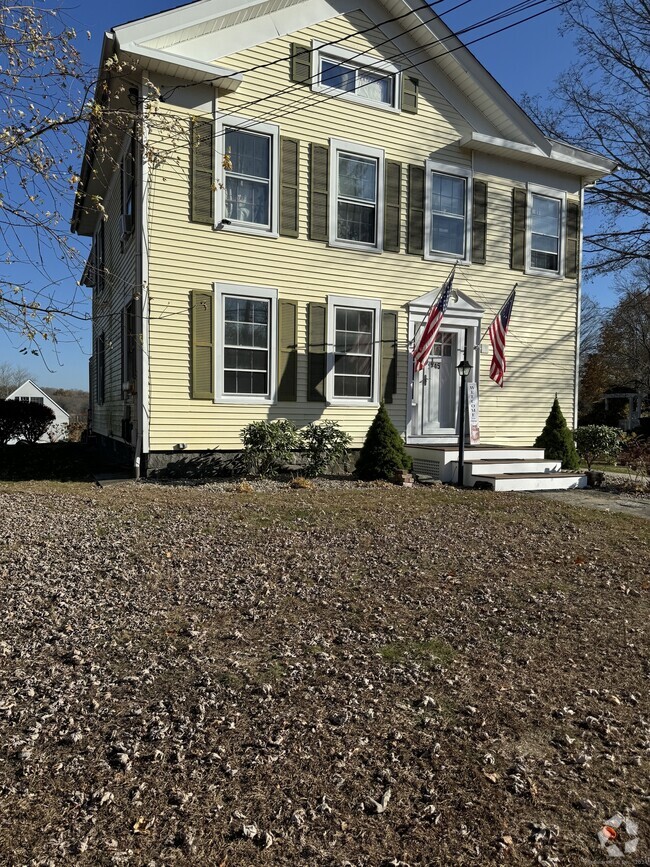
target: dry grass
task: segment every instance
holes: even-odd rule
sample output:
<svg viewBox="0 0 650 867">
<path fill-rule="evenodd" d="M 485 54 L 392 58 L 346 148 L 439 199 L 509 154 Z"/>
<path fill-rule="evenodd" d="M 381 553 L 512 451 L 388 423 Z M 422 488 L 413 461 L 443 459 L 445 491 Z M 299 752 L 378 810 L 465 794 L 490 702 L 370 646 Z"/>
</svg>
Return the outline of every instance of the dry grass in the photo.
<svg viewBox="0 0 650 867">
<path fill-rule="evenodd" d="M 4 626 L 0 649 L 0 864 L 23 865 L 312 865 L 370 867 L 401 865 L 581 864 L 605 860 L 596 836 L 602 822 L 618 810 L 638 817 L 641 840 L 636 858 L 649 859 L 650 749 L 648 524 L 626 517 L 579 510 L 535 497 L 440 489 L 350 488 L 254 493 L 133 485 L 103 490 L 85 484 L 0 483 L 0 573 Z"/>
</svg>

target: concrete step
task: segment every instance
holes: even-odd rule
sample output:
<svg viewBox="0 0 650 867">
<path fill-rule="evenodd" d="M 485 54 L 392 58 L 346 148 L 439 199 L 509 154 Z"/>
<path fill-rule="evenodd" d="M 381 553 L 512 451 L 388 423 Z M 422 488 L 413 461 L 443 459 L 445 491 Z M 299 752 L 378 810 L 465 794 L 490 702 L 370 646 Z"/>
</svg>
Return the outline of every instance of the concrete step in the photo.
<svg viewBox="0 0 650 867">
<path fill-rule="evenodd" d="M 555 460 L 528 459 L 496 460 L 477 460 L 471 459 L 465 462 L 464 482 L 471 487 L 473 477 L 491 475 L 524 474 L 531 474 L 557 472 L 561 469 L 561 461 Z"/>
<path fill-rule="evenodd" d="M 563 490 L 588 487 L 586 475 L 577 473 L 545 472 L 547 473 L 517 473 L 472 475 L 472 481 L 473 485 L 489 485 L 495 492 L 514 491 Z"/>
<path fill-rule="evenodd" d="M 467 446 L 465 450 L 465 460 L 518 460 L 522 459 L 531 460 L 541 460 L 545 458 L 544 449 L 527 447 Z M 458 446 L 451 446 L 438 447 L 433 445 L 427 446 L 419 446 L 406 445 L 406 451 L 416 460 L 437 460 L 444 464 L 458 460 Z"/>
</svg>

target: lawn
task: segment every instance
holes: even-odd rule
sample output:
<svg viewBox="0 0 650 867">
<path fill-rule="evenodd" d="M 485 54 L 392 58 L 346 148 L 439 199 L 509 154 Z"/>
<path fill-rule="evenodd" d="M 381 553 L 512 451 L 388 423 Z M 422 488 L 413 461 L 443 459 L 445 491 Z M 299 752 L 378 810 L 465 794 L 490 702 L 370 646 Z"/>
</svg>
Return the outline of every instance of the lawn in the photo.
<svg viewBox="0 0 650 867">
<path fill-rule="evenodd" d="M 15 865 L 315 865 L 364 867 L 517 864 L 576 865 L 607 860 L 596 836 L 604 821 L 619 811 L 639 821 L 638 859 L 650 861 L 650 603 L 649 524 L 632 518 L 578 509 L 533 496 L 386 487 L 241 492 L 135 484 L 101 490 L 86 483 L 0 483 L 2 630 L 0 653 L 0 863 Z"/>
</svg>

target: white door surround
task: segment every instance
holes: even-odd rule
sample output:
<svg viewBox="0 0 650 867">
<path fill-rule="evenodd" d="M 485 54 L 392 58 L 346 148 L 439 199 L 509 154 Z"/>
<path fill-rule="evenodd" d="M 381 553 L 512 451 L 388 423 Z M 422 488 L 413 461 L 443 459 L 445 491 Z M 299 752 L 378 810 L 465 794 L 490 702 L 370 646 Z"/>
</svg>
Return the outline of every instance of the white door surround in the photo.
<svg viewBox="0 0 650 867">
<path fill-rule="evenodd" d="M 459 408 L 458 404 L 459 382 L 456 366 L 462 359 L 466 340 L 467 358 L 473 368 L 467 381 L 478 383 L 480 350 L 476 345 L 481 335 L 480 328 L 483 309 L 464 293 L 454 290 L 438 334 L 436 347 L 423 371 L 415 374 L 412 353 L 409 351 L 409 368 L 407 414 L 407 443 L 426 445 L 453 442 L 458 435 Z M 409 304 L 409 342 L 413 339 L 429 309 L 439 294 L 438 288 L 416 299 Z"/>
</svg>

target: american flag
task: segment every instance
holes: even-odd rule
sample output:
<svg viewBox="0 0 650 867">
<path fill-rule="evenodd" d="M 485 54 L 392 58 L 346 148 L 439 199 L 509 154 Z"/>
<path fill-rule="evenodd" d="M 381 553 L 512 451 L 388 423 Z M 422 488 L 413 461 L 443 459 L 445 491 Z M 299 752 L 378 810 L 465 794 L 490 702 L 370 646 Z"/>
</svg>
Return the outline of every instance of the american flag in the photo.
<svg viewBox="0 0 650 867">
<path fill-rule="evenodd" d="M 454 272 L 453 270 L 443 286 L 437 301 L 433 303 L 427 316 L 425 324 L 420 337 L 413 350 L 415 370 L 419 371 L 423 369 L 432 349 L 445 312 L 447 308 L 452 290 Z"/>
<path fill-rule="evenodd" d="M 515 290 L 513 289 L 510 295 L 489 327 L 489 335 L 493 350 L 493 356 L 490 368 L 489 377 L 501 387 L 503 387 L 504 376 L 507 368 L 505 352 L 506 336 L 508 331 L 509 323 L 515 298 Z"/>
</svg>

